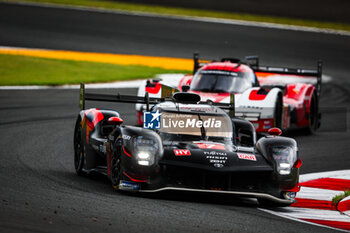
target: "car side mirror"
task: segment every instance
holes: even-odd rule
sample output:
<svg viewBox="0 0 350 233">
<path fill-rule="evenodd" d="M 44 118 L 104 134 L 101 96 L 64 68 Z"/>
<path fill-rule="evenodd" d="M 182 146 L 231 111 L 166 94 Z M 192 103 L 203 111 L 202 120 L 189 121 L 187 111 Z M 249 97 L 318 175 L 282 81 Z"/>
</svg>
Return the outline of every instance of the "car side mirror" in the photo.
<svg viewBox="0 0 350 233">
<path fill-rule="evenodd" d="M 272 136 L 280 136 L 282 133 L 281 129 L 274 127 L 275 128 L 271 128 L 268 130 L 268 134 Z"/>
<path fill-rule="evenodd" d="M 188 92 L 190 88 L 190 86 L 188 85 L 182 85 L 182 92 Z"/>
<path fill-rule="evenodd" d="M 110 117 L 108 120 L 108 124 L 118 126 L 122 124 L 123 122 L 123 120 L 121 118 L 117 117 Z"/>
</svg>

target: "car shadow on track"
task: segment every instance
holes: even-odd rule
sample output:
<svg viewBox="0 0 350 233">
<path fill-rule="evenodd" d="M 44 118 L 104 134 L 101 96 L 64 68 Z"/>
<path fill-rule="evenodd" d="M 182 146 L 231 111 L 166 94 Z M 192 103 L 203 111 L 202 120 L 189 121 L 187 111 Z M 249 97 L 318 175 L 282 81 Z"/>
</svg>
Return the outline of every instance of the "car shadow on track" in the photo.
<svg viewBox="0 0 350 233">
<path fill-rule="evenodd" d="M 212 204 L 230 206 L 241 206 L 255 208 L 259 206 L 255 198 L 248 198 L 226 194 L 222 194 L 204 193 L 196 192 L 166 191 L 155 193 L 150 194 L 150 193 L 144 194 L 146 193 L 140 193 L 136 195 L 143 198 L 166 200 L 184 202 L 193 202 L 207 204 Z"/>
<path fill-rule="evenodd" d="M 156 193 L 141 193 L 135 192 L 117 191 L 112 188 L 110 182 L 107 177 L 98 173 L 92 173 L 82 176 L 78 176 L 74 174 L 76 176 L 69 178 L 80 183 L 83 183 L 84 191 L 91 187 L 95 193 L 96 192 L 103 194 L 123 195 L 128 197 L 135 198 L 143 198 L 157 200 L 177 201 L 182 202 L 200 203 L 207 204 L 214 204 L 218 205 L 247 207 L 256 208 L 259 206 L 256 199 L 226 194 L 200 193 L 202 192 L 175 191 L 164 191 Z"/>
</svg>

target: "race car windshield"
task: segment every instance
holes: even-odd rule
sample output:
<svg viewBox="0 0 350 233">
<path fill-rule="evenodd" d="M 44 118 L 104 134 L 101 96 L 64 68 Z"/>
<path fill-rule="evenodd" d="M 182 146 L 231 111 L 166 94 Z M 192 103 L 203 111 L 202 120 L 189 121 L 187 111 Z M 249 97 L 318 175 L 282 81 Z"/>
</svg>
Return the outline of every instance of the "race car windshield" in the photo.
<svg viewBox="0 0 350 233">
<path fill-rule="evenodd" d="M 202 70 L 194 76 L 193 80 L 192 80 L 190 89 L 194 91 L 208 92 L 223 93 L 240 93 L 251 87 L 252 87 L 252 83 L 254 79 L 254 75 L 250 72 L 232 72 L 212 70 Z"/>
<path fill-rule="evenodd" d="M 222 114 L 215 114 L 217 115 L 209 114 L 189 113 L 167 112 L 162 112 L 161 119 L 161 127 L 159 131 L 161 136 L 169 136 L 170 133 L 174 138 L 174 135 L 181 138 L 181 140 L 195 140 L 204 138 L 219 141 L 227 140 L 231 141 L 233 135 L 232 132 L 232 127 L 230 118 L 226 115 Z"/>
</svg>

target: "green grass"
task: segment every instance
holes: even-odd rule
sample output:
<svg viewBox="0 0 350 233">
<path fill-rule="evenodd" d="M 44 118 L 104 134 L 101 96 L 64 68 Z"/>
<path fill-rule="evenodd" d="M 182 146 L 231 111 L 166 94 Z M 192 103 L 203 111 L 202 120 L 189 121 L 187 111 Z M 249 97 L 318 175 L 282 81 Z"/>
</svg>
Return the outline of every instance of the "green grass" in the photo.
<svg viewBox="0 0 350 233">
<path fill-rule="evenodd" d="M 350 190 L 345 190 L 343 194 L 340 194 L 334 197 L 333 196 L 332 203 L 335 204 L 336 204 L 344 198 L 348 196 L 350 196 Z"/>
<path fill-rule="evenodd" d="M 123 10 L 130 11 L 147 12 L 161 14 L 179 15 L 186 16 L 192 16 L 209 17 L 229 19 L 233 19 L 251 21 L 265 22 L 283 24 L 289 25 L 306 26 L 321 28 L 331 29 L 342 30 L 350 31 L 350 25 L 346 24 L 329 22 L 322 22 L 309 20 L 267 16 L 256 15 L 237 13 L 230 13 L 224 12 L 203 10 L 189 9 L 170 7 L 166 7 L 140 4 L 122 3 L 114 1 L 82 0 L 14 0 L 6 0 L 9 2 L 26 2 L 49 3 L 62 4 L 67 5 L 80 6 L 97 7 L 109 9 Z"/>
<path fill-rule="evenodd" d="M 143 66 L 128 66 L 89 62 L 85 62 L 66 60 L 61 60 L 40 58 L 12 55 L 6 55 L 0 54 L 0 85 L 52 85 L 75 84 L 82 82 L 90 83 L 103 82 L 138 79 L 151 78 L 158 74 L 165 73 L 185 73 L 189 71 L 170 70 L 159 68 L 154 68 Z"/>
</svg>

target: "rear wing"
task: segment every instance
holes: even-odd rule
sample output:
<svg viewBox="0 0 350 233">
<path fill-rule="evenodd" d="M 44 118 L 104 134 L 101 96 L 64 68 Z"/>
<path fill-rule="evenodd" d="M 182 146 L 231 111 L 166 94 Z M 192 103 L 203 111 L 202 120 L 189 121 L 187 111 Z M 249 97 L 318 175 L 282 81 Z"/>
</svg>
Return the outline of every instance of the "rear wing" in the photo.
<svg viewBox="0 0 350 233">
<path fill-rule="evenodd" d="M 108 94 L 86 93 L 85 84 L 81 82 L 80 87 L 79 106 L 80 110 L 85 110 L 85 101 L 94 101 L 113 102 L 139 104 L 146 104 L 146 111 L 150 111 L 150 105 L 154 105 L 166 101 L 170 101 L 177 102 L 172 96 L 174 93 L 179 91 L 179 90 L 162 84 L 162 97 L 160 98 L 149 97 L 149 93 L 146 92 L 144 97 L 128 95 L 120 95 L 119 93 L 115 95 Z M 230 103 L 215 103 L 211 101 L 201 102 L 195 104 L 207 104 L 219 107 L 224 110 L 228 110 L 231 117 L 234 117 L 235 113 L 234 112 L 235 108 L 234 103 L 234 94 L 232 94 L 230 98 Z"/>
<path fill-rule="evenodd" d="M 222 62 L 228 61 L 234 63 L 245 64 L 251 67 L 255 73 L 259 81 L 262 81 L 264 77 L 268 76 L 273 77 L 273 75 L 279 74 L 282 78 L 291 75 L 297 76 L 301 78 L 301 80 L 308 78 L 315 79 L 315 82 L 312 82 L 315 87 L 316 87 L 317 97 L 319 97 L 321 91 L 322 75 L 322 69 L 323 65 L 322 61 L 318 61 L 316 69 L 312 69 L 290 68 L 283 67 L 261 66 L 259 64 L 259 56 L 246 56 L 244 61 L 234 58 L 222 58 L 221 61 Z M 194 74 L 203 66 L 207 64 L 215 61 L 200 60 L 198 52 L 195 52 L 193 58 L 194 62 L 194 66 L 193 73 Z"/>
<path fill-rule="evenodd" d="M 323 62 L 318 60 L 317 64 L 316 69 L 308 69 L 294 68 L 280 67 L 264 66 L 260 66 L 259 63 L 259 57 L 255 56 L 248 56 L 250 57 L 246 57 L 247 64 L 253 69 L 259 81 L 263 81 L 264 77 L 272 77 L 271 80 L 273 80 L 273 75 L 281 75 L 278 77 L 285 77 L 290 76 L 292 75 L 300 78 L 300 80 L 311 78 L 312 79 L 316 79 L 314 80 L 316 81 L 311 83 L 316 87 L 318 98 L 321 92 L 322 74 Z"/>
<path fill-rule="evenodd" d="M 149 109 L 149 105 L 151 104 L 155 104 L 159 103 L 161 99 L 159 98 L 150 98 L 148 92 L 146 92 L 144 97 L 135 96 L 127 95 L 120 95 L 119 93 L 115 95 L 108 94 L 86 93 L 85 88 L 85 84 L 81 82 L 80 87 L 80 91 L 79 106 L 80 110 L 85 110 L 85 103 L 87 100 L 92 101 L 114 102 L 129 103 L 135 103 L 146 104 L 147 108 L 147 112 Z"/>
</svg>

